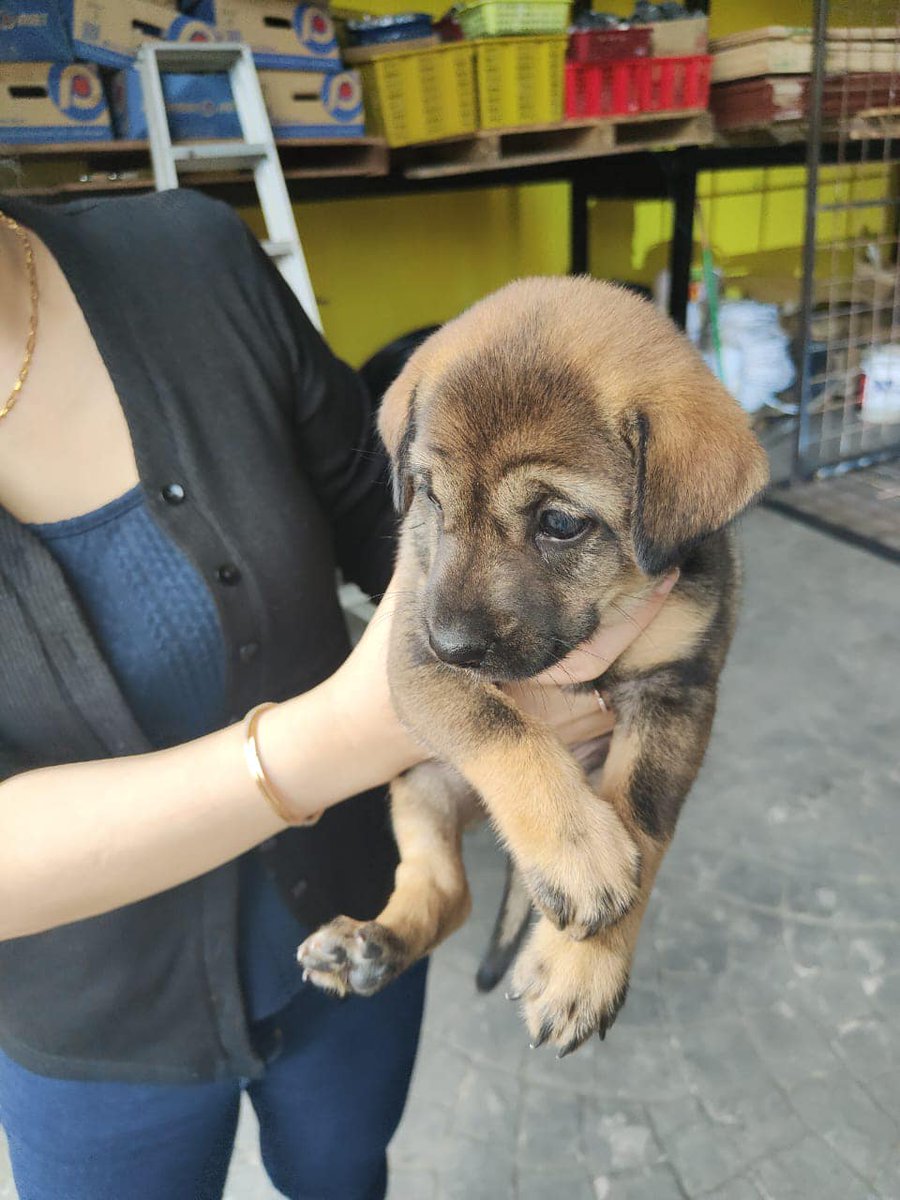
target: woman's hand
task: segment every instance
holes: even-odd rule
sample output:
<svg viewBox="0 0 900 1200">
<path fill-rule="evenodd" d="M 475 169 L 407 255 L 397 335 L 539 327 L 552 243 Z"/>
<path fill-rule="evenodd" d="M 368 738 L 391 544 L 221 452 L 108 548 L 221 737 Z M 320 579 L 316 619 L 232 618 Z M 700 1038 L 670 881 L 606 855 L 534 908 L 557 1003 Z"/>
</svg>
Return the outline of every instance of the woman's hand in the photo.
<svg viewBox="0 0 900 1200">
<path fill-rule="evenodd" d="M 661 609 L 678 576 L 676 571 L 664 577 L 648 598 L 634 605 L 620 621 L 602 626 L 593 637 L 574 649 L 560 662 L 533 680 L 504 685 L 504 689 L 522 709 L 550 725 L 565 744 L 572 746 L 587 742 L 611 732 L 615 723 L 614 714 L 606 707 L 601 694 L 594 690 L 576 691 L 574 685 L 598 679 L 650 625 Z"/>
<path fill-rule="evenodd" d="M 677 577 L 677 572 L 665 577 L 649 597 L 632 608 L 627 619 L 603 626 L 591 639 L 571 652 L 564 660 L 534 680 L 505 684 L 504 689 L 526 713 L 550 726 L 567 745 L 577 745 L 612 731 L 615 717 L 601 707 L 596 691 L 575 691 L 573 685 L 597 678 L 645 631 L 660 610 Z M 395 775 L 427 757 L 424 751 L 404 730 L 393 708 L 388 683 L 388 648 L 392 619 L 398 596 L 396 585 L 392 582 L 354 651 L 326 685 L 332 700 L 334 719 L 348 741 L 362 753 L 371 754 L 373 745 L 378 747 L 390 777 L 389 762 L 395 762 Z"/>
</svg>

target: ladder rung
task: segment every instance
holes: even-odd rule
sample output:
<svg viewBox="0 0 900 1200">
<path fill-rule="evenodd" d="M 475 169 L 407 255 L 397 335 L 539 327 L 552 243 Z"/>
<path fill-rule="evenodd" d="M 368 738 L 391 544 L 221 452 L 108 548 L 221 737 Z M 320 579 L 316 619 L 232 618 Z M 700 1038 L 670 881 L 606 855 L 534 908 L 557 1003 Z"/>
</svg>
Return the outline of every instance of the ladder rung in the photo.
<svg viewBox="0 0 900 1200">
<path fill-rule="evenodd" d="M 226 141 L 172 146 L 172 157 L 179 170 L 185 172 L 214 170 L 218 168 L 254 167 L 267 156 L 267 147 L 263 144 Z"/>
<path fill-rule="evenodd" d="M 161 72 L 210 73 L 218 73 L 227 72 L 241 56 L 243 47 L 241 43 L 202 43 L 194 44 L 186 43 L 154 43 L 143 48 L 151 49 Z"/>
<path fill-rule="evenodd" d="M 289 241 L 280 241 L 264 240 L 261 244 L 268 256 L 274 258 L 286 257 L 295 252 L 295 245 Z"/>
</svg>

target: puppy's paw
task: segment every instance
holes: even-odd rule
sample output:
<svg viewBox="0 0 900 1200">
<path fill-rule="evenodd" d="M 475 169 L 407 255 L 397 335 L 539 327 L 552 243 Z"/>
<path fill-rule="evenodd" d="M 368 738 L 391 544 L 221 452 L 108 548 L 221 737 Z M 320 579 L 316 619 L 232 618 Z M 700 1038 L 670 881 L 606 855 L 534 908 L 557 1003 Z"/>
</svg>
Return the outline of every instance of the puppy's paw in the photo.
<svg viewBox="0 0 900 1200">
<path fill-rule="evenodd" d="M 511 996 L 521 1001 L 522 1014 L 531 1036 L 533 1048 L 548 1042 L 559 1049 L 557 1057 L 561 1058 L 578 1048 L 595 1032 L 603 1039 L 626 999 L 631 958 L 623 948 L 606 945 L 603 938 L 579 942 L 573 941 L 543 920 L 537 925 L 514 970 Z"/>
<path fill-rule="evenodd" d="M 297 959 L 304 972 L 304 977 L 323 989 L 343 996 L 350 993 L 366 996 L 376 993 L 410 965 L 410 957 L 404 943 L 388 928 L 374 921 L 362 922 L 341 916 L 316 931 L 298 948 Z"/>
<path fill-rule="evenodd" d="M 538 849 L 535 862 L 519 864 L 524 880 L 536 905 L 554 926 L 576 940 L 591 938 L 604 928 L 614 925 L 630 912 L 639 896 L 640 878 L 640 853 L 636 844 L 612 808 L 592 794 L 586 802 L 586 820 L 553 841 L 549 838 Z"/>
</svg>

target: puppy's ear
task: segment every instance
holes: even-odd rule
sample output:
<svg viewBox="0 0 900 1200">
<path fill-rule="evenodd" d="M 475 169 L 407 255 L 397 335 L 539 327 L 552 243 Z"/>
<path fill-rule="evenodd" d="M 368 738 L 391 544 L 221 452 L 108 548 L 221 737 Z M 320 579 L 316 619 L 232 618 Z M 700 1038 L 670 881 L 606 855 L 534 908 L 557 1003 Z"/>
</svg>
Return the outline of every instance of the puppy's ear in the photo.
<svg viewBox="0 0 900 1200">
<path fill-rule="evenodd" d="M 391 459 L 393 494 L 395 509 L 400 513 L 405 513 L 412 499 L 412 484 L 409 467 L 409 454 L 415 435 L 415 409 L 416 387 L 421 375 L 421 364 L 420 351 L 416 351 L 409 359 L 398 376 L 385 393 L 379 410 L 378 421 L 379 433 Z"/>
<path fill-rule="evenodd" d="M 660 574 L 678 563 L 692 546 L 736 517 L 764 488 L 768 480 L 768 459 L 751 431 L 746 416 L 721 383 L 704 368 L 690 373 L 690 379 L 677 380 L 668 395 L 657 398 L 631 417 L 628 438 L 635 458 L 636 480 L 632 518 L 632 536 L 638 566 L 649 575 Z"/>
</svg>

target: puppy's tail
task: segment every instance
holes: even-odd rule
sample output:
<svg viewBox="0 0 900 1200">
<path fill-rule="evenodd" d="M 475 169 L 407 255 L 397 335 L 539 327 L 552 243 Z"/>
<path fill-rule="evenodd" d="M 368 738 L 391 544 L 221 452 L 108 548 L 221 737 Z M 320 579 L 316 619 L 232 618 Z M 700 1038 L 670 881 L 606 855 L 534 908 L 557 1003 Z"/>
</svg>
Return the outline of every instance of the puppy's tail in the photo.
<svg viewBox="0 0 900 1200">
<path fill-rule="evenodd" d="M 511 859 L 507 857 L 507 872 L 503 896 L 491 937 L 476 976 L 476 984 L 479 991 L 485 992 L 491 991 L 503 977 L 516 956 L 529 926 L 532 914 L 531 900 Z"/>
</svg>

